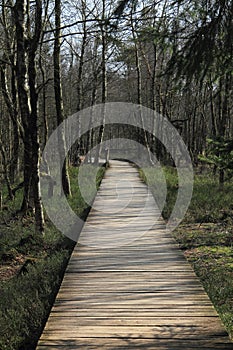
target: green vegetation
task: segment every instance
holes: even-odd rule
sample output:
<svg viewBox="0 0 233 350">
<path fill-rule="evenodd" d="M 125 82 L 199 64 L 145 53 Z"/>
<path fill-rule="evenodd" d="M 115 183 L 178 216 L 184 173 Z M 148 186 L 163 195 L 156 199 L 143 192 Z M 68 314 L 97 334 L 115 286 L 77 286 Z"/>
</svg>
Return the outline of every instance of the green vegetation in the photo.
<svg viewBox="0 0 233 350">
<path fill-rule="evenodd" d="M 219 185 L 222 187 L 225 181 L 225 176 L 227 172 L 227 178 L 231 178 L 233 174 L 232 172 L 233 168 L 233 158 L 232 160 L 233 152 L 233 140 L 224 138 L 219 136 L 214 139 L 207 139 L 208 146 L 206 151 L 206 155 L 200 155 L 199 158 L 201 161 L 211 165 L 219 171 Z"/>
<path fill-rule="evenodd" d="M 67 264 L 74 245 L 74 243 L 57 231 L 47 219 L 46 228 L 44 237 L 35 234 L 33 218 L 30 215 L 21 219 L 14 214 L 19 207 L 22 199 L 22 193 L 18 192 L 14 202 L 7 202 L 7 210 L 0 212 L 0 284 L 0 350 L 30 350 L 34 349 L 47 318 L 62 279 L 63 274 Z M 87 215 L 89 208 L 81 196 L 77 179 L 79 168 L 71 168 L 70 173 L 72 193 L 72 199 L 69 199 L 71 205 L 76 212 L 84 219 Z M 100 168 L 97 174 L 97 185 L 99 185 L 104 173 L 104 168 Z"/>
<path fill-rule="evenodd" d="M 169 218 L 175 203 L 178 189 L 178 181 L 177 172 L 175 168 L 169 167 L 163 167 L 163 172 L 165 177 L 166 178 L 162 179 L 161 172 L 160 174 L 152 168 L 141 169 L 139 169 L 139 174 L 143 181 L 147 183 L 151 190 L 158 203 L 160 203 L 163 196 L 162 197 L 161 189 L 163 185 L 163 179 L 166 183 L 166 201 L 164 207 L 160 208 L 165 219 Z M 158 195 L 161 196 L 158 201 Z"/>
<path fill-rule="evenodd" d="M 220 192 L 218 181 L 209 169 L 205 169 L 204 173 L 195 175 L 193 195 L 190 206 L 182 223 L 173 233 L 187 259 L 192 265 L 196 273 L 202 282 L 205 289 L 213 303 L 231 337 L 233 336 L 233 191 L 232 184 L 226 182 L 223 189 Z M 163 212 L 164 219 L 168 218 L 175 202 L 178 185 L 177 175 L 175 169 L 168 167 L 164 168 L 168 191 L 166 202 Z M 154 194 L 153 184 L 155 181 L 153 170 L 146 170 L 146 179 L 141 170 L 141 177 L 149 183 L 152 191 Z"/>
<path fill-rule="evenodd" d="M 68 199 L 70 205 L 74 212 L 80 217 L 84 219 L 88 213 L 90 208 L 85 201 L 87 200 L 90 205 L 95 197 L 96 190 L 99 186 L 103 177 L 105 171 L 105 167 L 96 168 L 97 175 L 95 180 L 93 177 L 94 174 L 93 169 L 93 165 L 85 164 L 79 168 L 73 167 L 69 171 L 71 179 L 73 179 L 72 184 L 72 197 Z M 82 191 L 80 191 L 80 184 L 78 180 L 78 174 L 80 168 L 82 170 L 81 177 L 81 183 Z M 85 194 L 85 200 L 83 199 L 82 194 L 86 193 Z"/>
</svg>

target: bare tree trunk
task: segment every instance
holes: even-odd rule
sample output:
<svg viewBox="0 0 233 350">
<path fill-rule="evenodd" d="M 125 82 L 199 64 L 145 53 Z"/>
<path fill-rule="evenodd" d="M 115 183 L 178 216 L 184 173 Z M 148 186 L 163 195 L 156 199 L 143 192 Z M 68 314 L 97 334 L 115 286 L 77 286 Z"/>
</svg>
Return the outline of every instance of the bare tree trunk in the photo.
<svg viewBox="0 0 233 350">
<path fill-rule="evenodd" d="M 23 127 L 24 157 L 24 188 L 23 199 L 21 209 L 24 212 L 29 209 L 29 198 L 31 179 L 31 138 L 29 126 L 28 122 L 31 114 L 26 75 L 27 75 L 26 48 L 26 43 L 27 41 L 25 33 L 25 28 L 26 0 L 16 0 L 14 8 L 14 13 L 16 29 L 16 38 L 17 48 L 16 46 L 17 54 L 16 69 L 17 83 L 19 103 L 20 110 Z"/>
<path fill-rule="evenodd" d="M 157 47 L 155 43 L 153 43 L 153 49 L 154 59 L 152 72 L 151 81 L 151 108 L 154 110 L 156 110 L 156 103 L 155 96 L 156 88 L 155 90 L 156 79 L 156 75 L 157 57 Z"/>
<path fill-rule="evenodd" d="M 211 113 L 212 129 L 212 133 L 215 138 L 217 134 L 216 120 L 215 115 L 214 105 L 213 92 L 213 86 L 211 78 L 210 79 L 209 85 L 210 93 L 210 105 Z"/>
<path fill-rule="evenodd" d="M 94 136 L 94 132 L 92 128 L 92 123 L 93 107 L 96 103 L 97 85 L 97 79 L 98 73 L 95 66 L 97 54 L 97 50 L 98 46 L 97 44 L 97 40 L 95 40 L 94 47 L 93 51 L 94 50 L 93 54 L 95 58 L 93 63 L 92 64 L 93 80 L 91 96 L 91 104 L 92 108 L 91 112 L 91 116 L 89 124 L 87 139 L 87 150 L 85 151 L 89 151 L 89 160 L 91 164 L 92 162 L 92 152 L 94 141 L 93 143 Z"/>
<path fill-rule="evenodd" d="M 18 118 L 17 101 L 16 83 L 15 70 L 15 37 L 9 29 L 6 2 L 3 0 L 2 3 L 2 15 L 1 22 L 5 36 L 5 51 L 4 55 L 6 60 L 1 63 L 1 86 L 4 98 L 12 124 L 13 130 L 13 143 L 11 149 L 11 160 L 9 168 L 9 175 L 11 183 L 14 183 L 16 173 L 18 169 L 19 153 L 19 132 L 18 123 L 17 116 Z M 11 75 L 11 93 L 8 89 L 8 80 L 7 78 L 8 72 L 6 72 L 6 62 L 10 62 L 10 67 L 9 72 Z"/>
<path fill-rule="evenodd" d="M 82 78 L 83 74 L 84 58 L 87 41 L 87 26 L 85 9 L 86 3 L 85 1 L 82 1 L 82 6 L 81 13 L 82 11 L 83 29 L 82 27 L 83 33 L 82 42 L 78 70 L 78 75 L 77 80 L 78 78 L 77 85 L 77 111 L 80 111 L 82 108 Z"/>
<path fill-rule="evenodd" d="M 99 128 L 97 138 L 97 143 L 95 159 L 95 164 L 98 164 L 100 157 L 102 149 L 102 145 L 104 133 L 105 125 L 105 104 L 107 100 L 107 84 L 106 63 L 107 46 L 106 35 L 106 27 L 105 20 L 106 22 L 105 13 L 105 7 L 106 5 L 105 0 L 101 0 L 103 1 L 102 16 L 101 30 L 102 44 L 102 97 L 102 116 L 101 125 Z"/>
<path fill-rule="evenodd" d="M 1 88 L 8 111 L 9 115 L 11 119 L 13 130 L 13 137 L 12 154 L 11 163 L 9 168 L 9 172 L 10 182 L 13 183 L 15 179 L 15 175 L 17 171 L 18 166 L 19 152 L 19 130 L 17 118 L 18 116 L 17 110 L 16 99 L 14 92 L 15 86 L 15 77 L 12 77 L 12 98 L 8 89 L 8 87 L 6 69 L 6 64 L 2 63 L 0 68 L 1 76 Z M 12 73 L 14 76 L 14 66 L 12 69 Z"/>
<path fill-rule="evenodd" d="M 82 80 L 84 63 L 85 53 L 87 42 L 87 24 L 86 19 L 87 21 L 86 10 L 86 2 L 87 1 L 83 0 L 81 2 L 81 10 L 83 25 L 82 29 L 83 31 L 83 35 L 82 39 L 81 50 L 79 58 L 78 72 L 77 79 L 77 112 L 81 111 L 83 107 L 83 94 L 82 87 L 83 83 Z M 79 119 L 78 124 L 78 138 L 72 148 L 72 158 L 76 161 L 82 154 L 82 150 L 84 146 L 83 138 L 81 138 L 81 130 L 82 126 L 81 123 L 81 119 Z"/>
<path fill-rule="evenodd" d="M 0 142 L 0 152 L 2 156 L 3 173 L 4 179 L 7 187 L 9 199 L 10 197 L 11 201 L 14 197 L 13 195 L 11 186 L 10 181 L 8 176 L 8 172 L 7 165 L 6 154 L 3 146 Z"/>
<path fill-rule="evenodd" d="M 139 105 L 139 109 L 138 113 L 139 113 L 141 125 L 139 127 L 139 132 L 140 138 L 144 144 L 147 150 L 148 159 L 144 161 L 147 163 L 147 160 L 149 161 L 149 163 L 153 164 L 153 162 L 151 156 L 150 147 L 148 137 L 148 135 L 145 129 L 145 126 L 144 119 L 141 107 L 142 103 L 142 87 L 141 68 L 141 64 L 139 54 L 138 40 L 137 35 L 135 30 L 132 15 L 132 11 L 131 14 L 131 25 L 132 33 L 135 45 L 135 60 L 137 76 L 137 104 Z"/>
<path fill-rule="evenodd" d="M 223 92 L 222 110 L 220 123 L 219 132 L 222 137 L 224 137 L 226 136 L 227 126 L 229 118 L 229 98 L 231 87 L 231 77 L 229 73 L 226 73 L 224 79 L 222 86 Z"/>
<path fill-rule="evenodd" d="M 60 58 L 60 51 L 61 43 L 60 45 L 61 10 L 61 0 L 55 0 L 55 36 L 53 57 L 54 65 L 54 87 L 56 107 L 57 119 L 57 125 L 60 125 L 64 120 L 63 100 L 62 95 L 61 77 Z M 67 166 L 67 159 L 62 166 L 62 184 L 65 195 L 71 195 L 70 184 Z M 64 129 L 58 135 L 58 140 L 60 156 L 61 159 L 64 159 L 66 154 L 64 135 Z"/>
<path fill-rule="evenodd" d="M 31 39 L 27 38 L 25 25 L 29 26 L 29 11 L 30 13 L 29 3 L 25 0 L 17 0 L 14 8 L 15 14 L 16 31 L 17 51 L 17 62 L 16 66 L 18 89 L 19 103 L 24 133 L 23 137 L 24 145 L 24 195 L 21 210 L 26 211 L 29 207 L 30 196 L 32 195 L 33 199 L 33 205 L 35 209 L 35 217 L 36 231 L 42 233 L 44 229 L 44 220 L 40 194 L 39 171 L 39 152 L 38 129 L 37 123 L 38 121 L 38 95 L 36 89 L 36 74 L 35 59 L 42 29 L 42 25 L 41 21 L 42 15 L 42 5 L 41 0 L 36 0 L 35 21 L 35 27 L 34 34 Z M 29 80 L 29 91 L 27 84 L 27 75 Z M 28 54 L 28 61 L 27 58 L 27 52 Z"/>
<path fill-rule="evenodd" d="M 42 149 L 44 148 L 48 140 L 48 122 L 46 114 L 46 80 L 45 71 L 43 66 L 42 57 L 42 50 L 41 52 L 42 47 L 41 46 L 40 51 L 39 66 L 41 74 L 42 80 L 42 111 L 43 129 L 43 136 L 42 145 Z"/>
<path fill-rule="evenodd" d="M 31 134 L 32 162 L 32 178 L 31 183 L 34 201 L 35 213 L 36 231 L 43 234 L 44 228 L 44 221 L 43 210 L 41 200 L 40 185 L 39 162 L 40 149 L 39 145 L 38 128 L 38 93 L 36 89 L 36 67 L 35 63 L 36 53 L 38 46 L 42 30 L 42 4 L 40 0 L 37 0 L 37 3 L 35 19 L 35 31 L 34 35 L 29 44 L 28 72 L 29 80 L 30 96 L 31 112 L 29 122 L 29 126 Z"/>
<path fill-rule="evenodd" d="M 224 77 L 225 78 L 220 79 L 220 88 L 221 86 L 220 93 L 220 98 L 219 107 L 221 107 L 221 110 L 219 124 L 219 134 L 222 138 L 226 137 L 227 125 L 228 122 L 230 117 L 229 112 L 229 95 L 231 88 L 231 77 L 229 73 L 226 73 Z M 224 186 L 223 185 L 225 180 L 225 174 L 224 169 L 220 169 L 219 172 L 219 182 L 220 188 Z M 221 98 L 222 93 L 223 94 L 223 98 Z"/>
<path fill-rule="evenodd" d="M 44 150 L 46 144 L 48 140 L 48 122 L 46 112 L 46 83 L 45 72 L 42 61 L 42 45 L 40 48 L 39 67 L 41 72 L 42 80 L 42 116 L 43 126 L 42 139 L 43 137 L 42 144 L 42 150 Z M 48 166 L 48 162 L 47 161 L 46 156 L 43 151 L 43 153 L 42 158 L 43 169 L 49 176 L 50 174 L 50 170 Z"/>
</svg>

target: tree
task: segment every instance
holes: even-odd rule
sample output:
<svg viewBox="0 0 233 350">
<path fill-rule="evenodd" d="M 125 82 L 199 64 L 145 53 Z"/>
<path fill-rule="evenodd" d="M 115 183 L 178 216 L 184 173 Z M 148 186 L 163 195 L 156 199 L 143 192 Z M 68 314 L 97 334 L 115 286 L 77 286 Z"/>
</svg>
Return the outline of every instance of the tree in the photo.
<svg viewBox="0 0 233 350">
<path fill-rule="evenodd" d="M 2 107 L 1 141 L 2 145 L 0 152 L 2 168 L 2 180 L 11 191 L 15 179 L 19 179 L 23 172 L 24 182 L 22 211 L 27 211 L 30 207 L 38 213 L 37 226 L 43 214 L 40 205 L 39 172 L 38 164 L 40 149 L 44 147 L 51 132 L 64 121 L 65 116 L 87 107 L 110 101 L 122 101 L 142 104 L 167 117 L 180 133 L 186 142 L 195 164 L 198 160 L 198 155 L 210 150 L 206 145 L 206 138 L 215 140 L 219 137 L 228 141 L 233 137 L 232 102 L 233 93 L 232 84 L 232 35 L 232 0 L 194 1 L 175 0 L 171 2 L 166 0 L 145 0 L 141 3 L 127 0 L 112 3 L 107 0 L 95 0 L 91 3 L 85 0 L 56 1 L 54 8 L 49 5 L 49 0 L 31 2 L 27 0 L 2 0 L 0 18 L 0 43 L 2 48 L 0 60 L 0 103 Z M 109 138 L 133 134 L 132 138 L 139 141 L 150 151 L 155 152 L 161 161 L 171 160 L 161 143 L 144 131 L 144 122 L 143 117 L 137 131 L 117 125 L 112 127 L 105 126 L 105 112 L 103 107 L 102 126 L 92 130 L 92 119 L 89 124 L 89 132 L 81 137 L 82 151 L 87 152 L 98 144 L 95 157 L 97 163 L 101 152 L 101 142 Z M 64 192 L 69 195 L 70 190 L 67 164 L 66 160 L 62 170 Z M 66 152 L 64 131 L 59 136 L 60 156 L 64 159 Z M 81 149 L 73 148 L 73 154 L 79 155 Z M 72 20 L 66 14 L 72 12 Z M 157 127 L 155 122 L 151 130 Z"/>
<path fill-rule="evenodd" d="M 232 15 L 233 11 L 233 0 L 226 0 L 203 1 L 197 2 L 192 0 L 186 1 L 182 0 L 178 0 L 173 2 L 178 4 L 181 9 L 180 17 L 182 21 L 189 20 L 189 29 L 190 27 L 190 20 L 192 24 L 191 30 L 187 33 L 186 37 L 179 49 L 174 54 L 170 62 L 169 69 L 175 70 L 173 69 L 176 68 L 179 75 L 184 74 L 187 76 L 192 77 L 196 74 L 198 74 L 201 80 L 213 66 L 222 68 L 231 67 L 232 63 L 233 41 L 232 37 L 233 19 Z M 220 74 L 217 69 L 217 74 Z"/>
<path fill-rule="evenodd" d="M 228 170 L 228 174 L 231 178 L 233 175 L 233 139 L 225 139 L 222 137 L 217 137 L 214 139 L 207 139 L 208 146 L 206 151 L 206 155 L 200 155 L 199 158 L 201 161 L 206 163 L 212 165 L 218 169 L 219 173 L 219 184 L 221 188 L 222 188 L 225 181 L 225 174 Z"/>
<path fill-rule="evenodd" d="M 97 132 L 97 144 L 95 158 L 95 164 L 98 164 L 102 149 L 102 144 L 104 135 L 105 123 L 105 104 L 107 101 L 107 74 L 106 69 L 107 47 L 107 30 L 106 9 L 106 0 L 102 0 L 101 20 L 100 24 L 101 42 L 102 49 L 101 50 L 101 95 L 102 111 L 101 124 Z"/>
<path fill-rule="evenodd" d="M 64 120 L 64 114 L 62 93 L 61 78 L 60 55 L 60 51 L 61 45 L 60 41 L 61 29 L 61 0 L 55 0 L 55 28 L 54 49 L 53 53 L 54 67 L 54 87 L 56 107 L 57 121 L 58 127 Z M 65 159 L 64 163 L 62 166 L 62 184 L 65 195 L 71 195 L 70 185 L 68 172 L 67 165 L 67 161 L 65 158 L 66 153 L 64 135 L 64 130 L 59 129 L 58 136 L 58 140 L 60 159 Z"/>
<path fill-rule="evenodd" d="M 16 173 L 18 169 L 19 159 L 19 132 L 18 111 L 17 96 L 16 87 L 15 64 L 15 40 L 11 10 L 8 6 L 7 8 L 5 1 L 2 1 L 2 12 L 0 17 L 0 21 L 2 28 L 3 33 L 2 54 L 0 65 L 1 84 L 1 88 L 4 99 L 8 112 L 12 124 L 13 134 L 13 138 L 11 144 L 11 156 L 9 168 L 9 178 L 11 183 L 14 182 Z"/>
<path fill-rule="evenodd" d="M 26 31 L 26 22 L 29 17 L 29 9 L 25 0 L 17 0 L 14 7 L 14 15 L 16 30 L 16 39 L 17 51 L 16 70 L 19 104 L 23 127 L 24 155 L 24 192 L 23 201 L 21 209 L 24 213 L 30 208 L 30 195 L 32 192 L 35 212 L 36 231 L 43 233 L 44 225 L 43 211 L 41 202 L 39 176 L 39 153 L 38 132 L 38 128 L 37 124 L 38 120 L 38 114 L 37 109 L 38 97 L 36 89 L 36 76 L 35 59 L 42 29 L 42 5 L 40 0 L 36 0 L 35 21 L 35 26 L 34 31 L 30 39 Z M 28 82 L 29 84 L 29 91 L 28 88 Z"/>
<path fill-rule="evenodd" d="M 44 223 L 43 210 L 41 202 L 40 183 L 40 173 L 39 166 L 40 150 L 38 130 L 38 95 L 36 78 L 37 74 L 36 63 L 36 54 L 38 49 L 42 31 L 43 24 L 42 23 L 42 0 L 37 0 L 36 2 L 34 32 L 29 42 L 28 57 L 28 73 L 29 79 L 30 101 L 30 115 L 28 125 L 30 131 L 31 143 L 31 187 L 33 194 L 35 212 L 36 230 L 42 234 L 44 230 Z"/>
</svg>

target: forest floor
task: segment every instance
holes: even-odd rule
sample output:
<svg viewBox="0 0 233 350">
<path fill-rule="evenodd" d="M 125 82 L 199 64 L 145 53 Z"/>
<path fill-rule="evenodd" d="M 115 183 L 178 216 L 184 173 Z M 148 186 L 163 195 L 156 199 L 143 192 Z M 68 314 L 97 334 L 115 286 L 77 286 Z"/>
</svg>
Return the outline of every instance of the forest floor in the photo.
<svg viewBox="0 0 233 350">
<path fill-rule="evenodd" d="M 22 195 L 19 191 L 13 202 L 7 202 L 0 214 L 0 350 L 33 350 L 42 330 L 59 287 L 72 250 L 74 243 L 63 236 L 47 221 L 46 229 L 44 237 L 34 235 L 33 219 L 29 216 L 21 219 L 14 214 L 20 206 Z M 233 335 L 233 188 L 229 181 L 220 192 L 218 184 L 211 172 L 207 171 L 202 174 L 196 175 L 192 200 L 188 211 L 182 223 L 173 233 L 185 255 L 199 277 L 219 314 L 229 334 Z M 87 216 L 89 208 L 81 197 L 77 182 L 77 168 L 70 168 L 72 196 L 69 200 L 71 206 L 83 219 Z M 163 213 L 164 219 L 168 218 L 176 199 L 177 189 L 177 174 L 173 168 L 166 167 L 165 169 L 168 190 L 166 203 Z M 153 193 L 153 184 L 155 180 L 153 172 L 147 172 L 147 179 Z M 98 177 L 98 185 L 104 173 L 103 168 Z"/>
<path fill-rule="evenodd" d="M 29 216 L 21 218 L 15 214 L 20 207 L 22 195 L 19 191 L 12 202 L 7 201 L 0 213 L 0 350 L 31 350 L 35 349 L 36 344 L 46 321 L 58 290 L 66 267 L 70 256 L 74 246 L 74 242 L 65 237 L 46 219 L 46 227 L 44 236 L 34 235 L 34 225 L 32 216 Z M 74 211 L 83 219 L 85 219 L 90 209 L 83 199 L 81 195 L 77 184 L 78 168 L 69 169 L 71 183 L 72 195 L 68 200 Z M 97 186 L 99 185 L 104 173 L 104 168 L 101 168 L 97 177 Z"/>
<path fill-rule="evenodd" d="M 216 178 L 210 169 L 205 169 L 204 172 L 195 175 L 193 193 L 192 199 L 188 210 L 183 221 L 173 233 L 174 238 L 176 239 L 185 256 L 192 266 L 195 272 L 200 279 L 205 289 L 221 318 L 223 323 L 231 338 L 233 337 L 233 187 L 230 181 L 225 183 L 224 187 L 220 189 Z M 165 171 L 168 191 L 167 196 L 167 200 L 163 212 L 163 218 L 168 219 L 175 202 L 178 189 L 178 182 L 176 170 L 166 166 Z M 145 171 L 147 180 L 141 172 L 142 177 L 148 182 L 153 193 L 153 185 L 154 180 L 152 172 Z"/>
</svg>

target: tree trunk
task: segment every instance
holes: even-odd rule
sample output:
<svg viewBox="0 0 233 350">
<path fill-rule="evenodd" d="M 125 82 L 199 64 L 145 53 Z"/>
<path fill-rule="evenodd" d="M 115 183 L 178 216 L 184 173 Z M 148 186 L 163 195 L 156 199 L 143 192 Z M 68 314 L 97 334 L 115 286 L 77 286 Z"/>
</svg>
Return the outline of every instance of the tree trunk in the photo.
<svg viewBox="0 0 233 350">
<path fill-rule="evenodd" d="M 61 78 L 60 55 L 60 51 L 61 43 L 60 45 L 61 10 L 61 0 L 55 0 L 55 36 L 53 57 L 54 65 L 54 87 L 56 107 L 57 119 L 57 125 L 59 126 L 64 120 L 63 100 L 62 95 Z M 60 166 L 62 166 L 62 184 L 65 195 L 71 195 L 70 184 L 67 166 L 67 160 L 65 159 L 64 164 Z M 64 130 L 58 129 L 62 131 L 58 133 L 58 141 L 60 157 L 61 160 L 65 158 L 66 152 L 64 134 Z"/>
<path fill-rule="evenodd" d="M 16 68 L 17 83 L 19 104 L 20 109 L 23 128 L 24 155 L 24 188 L 23 199 L 21 209 L 24 212 L 29 209 L 29 198 L 31 179 L 31 144 L 30 131 L 28 122 L 31 114 L 30 107 L 28 91 L 26 76 L 27 72 L 26 53 L 26 43 L 25 28 L 26 0 L 16 0 L 14 8 L 14 13 L 16 29 L 16 49 L 17 53 Z"/>
<path fill-rule="evenodd" d="M 83 18 L 83 33 L 81 49 L 80 57 L 79 62 L 77 82 L 77 112 L 79 112 L 82 108 L 82 79 L 84 62 L 84 58 L 87 41 L 87 36 L 86 19 L 85 10 L 86 9 L 82 8 Z"/>
<path fill-rule="evenodd" d="M 81 51 L 79 61 L 78 71 L 77 82 L 77 112 L 81 111 L 83 107 L 83 99 L 82 82 L 83 70 L 84 64 L 85 52 L 87 41 L 87 31 L 86 24 L 87 26 L 85 9 L 86 3 L 82 1 L 82 6 L 81 13 L 82 11 L 83 29 L 83 34 L 81 47 Z M 82 138 L 81 135 L 81 130 L 82 126 L 81 123 L 81 119 L 79 119 L 78 124 L 78 138 L 72 148 L 72 158 L 76 160 L 79 159 L 79 156 L 82 155 L 82 148 L 84 148 L 83 136 Z"/>
<path fill-rule="evenodd" d="M 231 88 L 231 75 L 230 73 L 226 73 L 224 79 L 225 77 L 224 82 L 222 87 L 223 89 L 223 94 L 222 109 L 220 127 L 219 132 L 221 137 L 226 137 L 227 126 L 229 121 L 229 99 Z"/>
<path fill-rule="evenodd" d="M 214 106 L 213 89 L 213 84 L 211 78 L 210 79 L 209 85 L 210 93 L 210 109 L 211 115 L 212 129 L 212 133 L 213 137 L 216 137 L 217 133 L 216 120 Z"/>
<path fill-rule="evenodd" d="M 101 125 L 99 128 L 97 138 L 97 144 L 95 158 L 95 164 L 98 164 L 100 157 L 102 149 L 102 145 L 104 133 L 105 125 L 105 104 L 107 100 L 107 84 L 106 63 L 107 44 L 106 37 L 106 27 L 105 20 L 106 22 L 105 13 L 105 0 L 101 0 L 103 1 L 102 16 L 101 30 L 102 42 L 102 100 L 101 98 L 102 106 L 102 116 Z"/>
<path fill-rule="evenodd" d="M 98 47 L 97 40 L 94 41 L 93 56 L 96 58 L 92 61 L 94 61 L 92 64 L 92 68 L 93 80 L 91 94 L 91 105 L 92 107 L 90 120 L 88 130 L 87 141 L 87 145 L 86 154 L 89 150 L 89 160 L 91 164 L 92 162 L 92 151 L 94 144 L 94 132 L 92 128 L 93 111 L 93 107 L 96 103 L 97 91 L 97 84 L 98 70 L 97 70 L 95 65 L 96 61 Z"/>
<path fill-rule="evenodd" d="M 135 30 L 133 21 L 132 16 L 132 11 L 131 13 L 131 19 L 132 33 L 135 45 L 135 60 L 137 76 L 137 103 L 139 106 L 138 112 L 139 114 L 140 120 L 139 133 L 139 137 L 142 141 L 147 150 L 147 153 L 148 159 L 144 159 L 147 165 L 148 160 L 150 164 L 154 164 L 153 163 L 151 156 L 150 148 L 147 131 L 145 129 L 144 117 L 141 109 L 142 101 L 142 84 L 141 71 L 141 67 L 139 55 L 138 40 Z"/>
<path fill-rule="evenodd" d="M 24 156 L 24 195 L 21 210 L 26 211 L 30 206 L 30 199 L 32 199 L 33 204 L 32 204 L 35 209 L 35 215 L 36 231 L 42 233 L 44 229 L 44 220 L 40 194 L 39 171 L 39 152 L 38 129 L 37 123 L 38 119 L 38 97 L 36 89 L 36 74 L 35 59 L 42 28 L 41 20 L 42 14 L 42 4 L 40 0 L 37 0 L 36 4 L 35 25 L 35 30 L 32 39 L 27 39 L 25 26 L 28 21 L 30 9 L 26 0 L 17 0 L 14 8 L 15 14 L 16 30 L 17 52 L 17 62 L 16 66 L 18 89 L 19 104 L 23 126 Z M 27 75 L 29 80 L 29 91 L 27 84 Z M 27 51 L 29 53 L 27 61 L 26 55 Z"/>
<path fill-rule="evenodd" d="M 5 151 L 3 146 L 0 142 L 0 152 L 2 156 L 3 173 L 3 174 L 7 188 L 8 192 L 8 195 L 11 200 L 14 198 L 10 182 L 8 175 L 8 173 L 6 157 Z"/>
<path fill-rule="evenodd" d="M 46 144 L 48 140 L 48 122 L 46 112 L 46 85 L 45 72 L 42 61 L 42 47 L 41 45 L 40 50 L 39 67 L 41 72 L 42 82 L 42 116 L 43 126 L 42 131 L 43 129 L 42 136 L 42 147 L 41 145 L 42 150 L 44 150 Z M 43 153 L 42 158 L 42 165 L 43 171 L 45 171 L 49 176 L 50 174 L 50 170 L 48 166 L 48 162 L 47 161 L 46 156 L 43 151 Z"/>
<path fill-rule="evenodd" d="M 36 67 L 35 63 L 36 53 L 40 39 L 40 35 L 42 31 L 42 5 L 41 1 L 37 0 L 36 16 L 35 21 L 35 33 L 29 45 L 28 69 L 30 96 L 31 112 L 29 121 L 29 125 L 31 136 L 31 145 L 32 151 L 31 166 L 32 178 L 31 183 L 34 203 L 35 211 L 35 215 L 36 231 L 39 233 L 43 233 L 44 229 L 44 221 L 43 210 L 41 200 L 40 185 L 39 162 L 40 149 L 39 145 L 38 128 L 38 94 L 36 90 Z"/>
<path fill-rule="evenodd" d="M 12 67 L 12 76 L 13 74 L 12 81 L 12 96 L 10 96 L 10 93 L 8 89 L 7 77 L 6 68 L 6 64 L 2 63 L 0 68 L 1 76 L 1 88 L 3 95 L 8 111 L 12 123 L 13 131 L 13 135 L 12 156 L 9 171 L 10 182 L 13 183 L 15 179 L 15 175 L 17 171 L 18 166 L 19 152 L 19 130 L 17 118 L 18 116 L 17 109 L 17 105 L 16 98 L 14 93 L 15 89 L 14 67 Z"/>
</svg>

